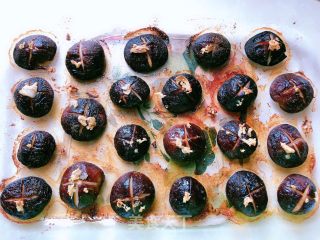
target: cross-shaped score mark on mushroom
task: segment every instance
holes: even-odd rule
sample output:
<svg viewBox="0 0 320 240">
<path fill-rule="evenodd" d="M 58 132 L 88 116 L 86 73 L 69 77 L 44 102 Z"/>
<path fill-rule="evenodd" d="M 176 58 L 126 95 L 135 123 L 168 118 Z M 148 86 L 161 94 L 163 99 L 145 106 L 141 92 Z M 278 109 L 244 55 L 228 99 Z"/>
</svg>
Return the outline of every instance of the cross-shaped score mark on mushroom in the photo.
<svg viewBox="0 0 320 240">
<path fill-rule="evenodd" d="M 78 117 L 77 119 L 80 124 L 79 134 L 81 134 L 84 128 L 86 128 L 88 130 L 93 130 L 96 125 L 96 118 L 91 116 L 87 116 L 89 115 L 89 105 L 87 102 L 84 107 L 84 110 L 82 115 L 78 113 L 73 113 L 79 116 Z"/>
<path fill-rule="evenodd" d="M 300 196 L 301 196 L 300 200 L 298 201 L 296 205 L 292 211 L 294 213 L 299 212 L 305 203 L 307 203 L 311 200 L 315 200 L 317 198 L 312 198 L 308 196 L 310 191 L 310 185 L 307 185 L 303 192 L 298 190 L 296 186 L 294 185 L 290 185 L 289 188 L 292 191 L 296 193 Z"/>
<path fill-rule="evenodd" d="M 119 102 L 124 101 L 122 102 L 127 103 L 128 96 L 132 93 L 141 101 L 142 101 L 142 99 L 140 95 L 133 89 L 133 84 L 135 83 L 125 83 L 125 81 L 121 80 L 120 79 L 121 90 L 122 88 L 123 95 L 120 96 L 120 98 Z"/>
<path fill-rule="evenodd" d="M 83 187 L 83 192 L 85 193 L 89 193 L 89 190 L 93 190 L 98 187 L 98 183 L 96 182 L 85 180 L 89 177 L 85 171 L 81 171 L 79 167 L 72 172 L 68 182 L 62 185 L 67 187 L 67 191 L 74 203 L 78 208 L 79 204 L 79 191 L 80 187 Z"/>
<path fill-rule="evenodd" d="M 182 137 L 176 137 L 173 139 L 171 139 L 171 143 L 172 141 L 177 147 L 181 149 L 182 153 L 187 154 L 189 154 L 193 152 L 189 143 L 189 141 L 195 140 L 200 138 L 200 136 L 189 137 L 189 135 L 187 131 L 187 127 L 191 125 L 189 124 L 185 124 L 187 125 L 183 125 L 184 129 L 184 133 L 183 133 Z"/>
<path fill-rule="evenodd" d="M 114 201 L 116 204 L 118 208 L 122 208 L 127 212 L 131 210 L 132 208 L 133 213 L 136 214 L 136 208 L 140 207 L 139 208 L 138 212 L 141 213 L 145 210 L 146 206 L 141 204 L 143 203 L 140 201 L 144 199 L 149 196 L 151 195 L 148 193 L 141 192 L 136 195 L 137 196 L 134 195 L 133 184 L 133 177 L 131 176 L 129 180 L 129 196 L 124 198 L 119 198 Z"/>
<path fill-rule="evenodd" d="M 147 61 L 150 68 L 151 68 L 153 64 L 152 61 L 149 51 L 150 51 L 150 49 L 148 45 L 148 42 L 144 39 L 146 38 L 141 37 L 141 41 L 144 43 L 141 45 L 133 44 L 131 49 L 130 50 L 131 53 L 138 53 L 136 54 L 146 53 Z"/>
<path fill-rule="evenodd" d="M 297 143 L 301 142 L 303 140 L 300 138 L 292 139 L 286 130 L 282 129 L 283 134 L 286 136 L 289 141 L 289 143 L 284 143 L 280 142 L 280 144 L 284 151 L 288 154 L 292 153 L 292 152 L 288 152 L 288 149 L 286 148 L 290 148 L 294 150 L 293 154 L 294 153 L 296 153 L 297 154 L 299 158 L 301 158 L 301 154 L 298 147 L 297 148 Z M 288 147 L 284 147 L 283 145 L 284 144 Z"/>
<path fill-rule="evenodd" d="M 264 186 L 260 187 L 257 188 L 251 191 L 250 190 L 249 186 L 246 183 L 245 186 L 248 194 L 245 197 L 243 201 L 244 206 L 247 207 L 251 202 L 254 209 L 255 213 L 257 212 L 257 208 L 254 197 L 252 196 L 256 193 L 260 191 L 265 188 Z"/>
<path fill-rule="evenodd" d="M 297 85 L 294 81 L 295 80 L 290 79 L 289 82 L 292 86 L 286 89 L 281 93 L 284 95 L 285 95 L 289 94 L 293 89 L 295 93 L 298 93 L 300 97 L 304 104 L 306 104 L 306 100 L 304 95 L 300 88 Z"/>
<path fill-rule="evenodd" d="M 21 184 L 21 190 L 19 196 L 15 198 L 11 198 L 3 200 L 6 202 L 11 202 L 15 203 L 17 211 L 23 213 L 24 211 L 24 207 L 25 201 L 37 199 L 39 196 L 37 195 L 25 196 L 25 189 L 24 184 L 22 179 Z"/>
</svg>

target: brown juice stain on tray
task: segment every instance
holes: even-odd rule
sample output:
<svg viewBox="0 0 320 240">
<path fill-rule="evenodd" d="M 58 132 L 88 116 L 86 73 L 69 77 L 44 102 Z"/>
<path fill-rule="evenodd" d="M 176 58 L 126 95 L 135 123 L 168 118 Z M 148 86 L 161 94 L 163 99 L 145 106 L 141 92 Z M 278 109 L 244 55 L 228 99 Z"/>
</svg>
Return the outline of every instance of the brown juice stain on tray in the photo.
<svg viewBox="0 0 320 240">
<path fill-rule="evenodd" d="M 154 224 L 163 225 L 169 220 L 179 224 L 196 225 L 208 217 L 217 216 L 223 216 L 231 221 L 239 224 L 258 220 L 273 214 L 283 215 L 293 221 L 298 221 L 302 218 L 287 216 L 276 206 L 269 206 L 263 214 L 255 218 L 246 217 L 228 206 L 225 195 L 225 184 L 229 177 L 236 171 L 242 169 L 250 170 L 258 174 L 265 182 L 269 196 L 274 195 L 277 187 L 285 176 L 296 171 L 311 178 L 315 162 L 315 155 L 312 146 L 312 132 L 306 139 L 310 148 L 308 158 L 302 166 L 294 169 L 282 169 L 271 162 L 267 151 L 266 142 L 269 130 L 278 124 L 286 122 L 298 127 L 296 120 L 277 114 L 273 114 L 266 123 L 260 122 L 258 109 L 262 106 L 260 96 L 249 109 L 246 120 L 248 124 L 254 128 L 258 135 L 259 143 L 257 149 L 249 159 L 241 163 L 237 160 L 231 161 L 224 157 L 216 145 L 213 149 L 216 157 L 213 163 L 203 175 L 194 175 L 194 167 L 182 168 L 164 159 L 161 152 L 165 152 L 162 143 L 162 137 L 166 130 L 174 124 L 192 122 L 202 127 L 213 127 L 218 131 L 222 123 L 230 119 L 239 119 L 239 114 L 226 112 L 220 106 L 216 98 L 218 89 L 224 81 L 238 73 L 250 75 L 257 83 L 260 94 L 269 90 L 265 83 L 261 83 L 255 72 L 257 68 L 242 53 L 240 45 L 233 45 L 230 60 L 226 65 L 217 69 L 205 72 L 198 66 L 195 71 L 195 75 L 202 85 L 203 91 L 203 101 L 196 112 L 183 114 L 176 117 L 166 111 L 161 102 L 161 98 L 155 93 L 160 92 L 166 80 L 177 71 L 189 71 L 185 64 L 169 62 L 160 70 L 148 75 L 141 75 L 151 87 L 151 108 L 142 110 L 143 120 L 136 110 L 121 109 L 112 103 L 109 97 L 109 89 L 114 80 L 127 74 L 137 74 L 120 65 L 126 62 L 110 62 L 113 56 L 112 44 L 121 44 L 125 43 L 122 36 L 111 37 L 101 36 L 107 59 L 106 74 L 100 79 L 87 83 L 82 83 L 75 80 L 66 72 L 67 80 L 64 86 L 55 86 L 55 99 L 67 94 L 68 101 L 64 103 L 59 102 L 53 111 L 48 115 L 60 124 L 60 118 L 63 108 L 74 99 L 81 97 L 92 97 L 96 99 L 105 107 L 107 115 L 107 127 L 103 135 L 99 139 L 89 142 L 79 142 L 72 140 L 70 136 L 64 133 L 62 139 L 57 139 L 57 149 L 51 162 L 42 168 L 30 170 L 20 164 L 16 157 L 16 153 L 21 137 L 31 130 L 26 128 L 17 138 L 14 145 L 12 157 L 17 169 L 17 175 L 2 182 L 0 191 L 8 183 L 19 177 L 30 175 L 42 176 L 52 187 L 53 195 L 49 204 L 39 216 L 29 221 L 20 221 L 9 217 L 1 210 L 3 214 L 12 220 L 19 223 L 27 223 L 37 221 L 44 218 L 69 218 L 78 220 L 95 221 L 108 218 L 112 218 L 119 222 L 129 222 L 118 217 L 111 208 L 109 201 L 111 188 L 116 179 L 128 171 L 141 171 L 151 179 L 155 187 L 156 193 L 156 198 L 151 210 L 144 219 L 139 219 L 133 223 Z M 96 206 L 82 213 L 67 207 L 61 200 L 59 196 L 59 186 L 61 177 L 65 169 L 73 163 L 78 161 L 87 161 L 95 164 L 102 168 L 106 176 L 106 180 L 99 195 Z M 198 217 L 184 220 L 176 215 L 171 209 L 168 198 L 171 185 L 178 178 L 190 174 L 203 184 L 208 194 L 208 203 L 204 212 Z M 143 126 L 147 131 L 153 143 L 150 147 L 150 162 L 144 160 L 137 164 L 125 162 L 118 156 L 113 144 L 113 138 L 116 131 L 121 125 L 133 123 Z M 175 39 L 170 44 L 174 46 L 180 44 L 178 48 L 170 48 L 170 57 L 184 61 L 181 52 L 188 43 L 188 38 L 169 36 Z M 278 74 L 285 71 L 285 65 L 274 67 L 270 74 L 269 82 Z M 159 131 L 153 128 L 149 119 L 156 119 L 162 122 L 163 126 Z M 135 36 L 136 32 L 127 34 L 126 38 Z M 261 166 L 268 166 L 269 172 L 265 172 Z M 35 121 L 40 125 L 45 119 Z M 147 28 L 140 31 L 149 31 L 154 29 Z M 273 176 L 270 182 L 268 173 Z M 311 216 L 313 212 L 303 217 L 304 218 Z M 59 131 L 63 131 L 60 125 Z"/>
</svg>

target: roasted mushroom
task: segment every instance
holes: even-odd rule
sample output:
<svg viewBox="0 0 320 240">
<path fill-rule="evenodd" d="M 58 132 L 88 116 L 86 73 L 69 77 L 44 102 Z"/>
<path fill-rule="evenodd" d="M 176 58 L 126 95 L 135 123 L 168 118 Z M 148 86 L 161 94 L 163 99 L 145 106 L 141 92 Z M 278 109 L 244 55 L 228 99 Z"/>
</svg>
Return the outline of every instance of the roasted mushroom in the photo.
<svg viewBox="0 0 320 240">
<path fill-rule="evenodd" d="M 171 188 L 169 196 L 169 201 L 172 208 L 175 213 L 182 216 L 187 217 L 193 217 L 198 215 L 202 213 L 206 206 L 207 202 L 207 194 L 205 189 L 201 183 L 192 177 L 187 176 L 178 179 L 174 182 Z"/>
<path fill-rule="evenodd" d="M 189 74 L 183 73 L 185 74 L 178 74 L 171 77 L 165 84 L 162 90 L 162 101 L 165 108 L 172 113 L 177 114 L 184 113 L 190 111 L 195 111 L 197 106 L 200 104 L 202 97 L 202 88 L 198 80 L 193 76 Z"/>
<path fill-rule="evenodd" d="M 31 219 L 40 214 L 50 201 L 52 194 L 52 190 L 50 186 L 46 182 L 46 181 L 38 177 L 28 176 L 30 177 L 21 178 L 10 183 L 5 187 L 1 195 L 0 200 L 1 205 L 4 211 L 11 216 L 23 220 Z"/>
<path fill-rule="evenodd" d="M 187 165 L 193 162 L 197 159 L 202 158 L 206 150 L 206 138 L 204 133 L 202 129 L 198 126 L 192 123 L 185 124 L 181 124 L 175 125 L 168 130 L 163 137 L 163 141 L 164 147 L 168 155 L 177 163 L 181 165 Z"/>
<path fill-rule="evenodd" d="M 29 70 L 33 70 L 46 68 L 42 65 L 46 63 L 45 62 L 53 60 L 56 53 L 57 47 L 55 42 L 50 38 L 46 36 L 42 35 L 31 35 L 24 38 L 17 42 L 14 48 L 13 53 L 13 58 L 16 64 L 20 67 Z"/>
<path fill-rule="evenodd" d="M 301 111 L 305 109 L 311 102 L 314 97 L 314 91 L 312 86 L 308 80 L 301 76 L 297 74 L 293 73 L 288 73 L 277 76 L 270 86 L 270 95 L 273 100 L 279 104 L 280 108 L 289 113 L 296 113 Z"/>
<path fill-rule="evenodd" d="M 66 108 L 63 113 L 61 119 L 61 123 L 63 128 L 66 133 L 71 135 L 72 138 L 79 141 L 88 141 L 93 140 L 100 136 L 103 132 L 106 126 L 107 120 L 105 111 L 103 107 L 100 103 L 93 99 L 85 98 L 80 98 Z"/>
<path fill-rule="evenodd" d="M 302 175 L 298 174 L 291 174 L 284 179 L 278 188 L 277 196 L 280 207 L 286 212 L 290 214 L 299 215 L 306 214 L 310 212 L 315 209 L 318 198 L 318 194 L 317 189 L 313 182 L 308 178 Z"/>
<path fill-rule="evenodd" d="M 133 124 L 125 125 L 119 128 L 116 133 L 114 139 L 114 145 L 118 154 L 122 159 L 126 161 L 133 162 L 142 159 L 147 153 L 149 149 L 150 143 L 150 139 L 146 131 L 143 127 Z"/>
<path fill-rule="evenodd" d="M 294 127 L 288 124 L 281 124 L 272 129 L 269 134 L 267 142 L 268 151 L 271 158 L 275 163 L 282 167 L 289 168 L 295 167 L 299 166 L 304 163 L 307 157 L 308 153 L 308 146 L 307 142 L 303 139 L 298 130 Z"/>
<path fill-rule="evenodd" d="M 86 41 L 81 41 L 73 45 L 68 51 L 66 57 L 65 63 L 68 70 L 71 75 L 75 78 L 81 80 L 90 80 L 95 79 L 102 76 L 105 70 L 105 66 L 106 64 L 104 51 L 101 45 L 97 41 L 91 40 Z"/>
<path fill-rule="evenodd" d="M 265 66 L 272 66 L 277 64 L 284 60 L 287 56 L 286 55 L 286 47 L 284 43 L 280 37 L 274 33 L 269 31 L 265 31 L 260 33 L 259 33 L 252 37 L 246 42 L 245 47 L 245 51 L 249 59 L 258 64 Z"/>
<path fill-rule="evenodd" d="M 256 133 L 248 124 L 233 120 L 224 124 L 218 133 L 217 137 L 217 141 L 218 145 L 223 153 L 230 159 L 243 159 L 248 157 L 256 150 L 258 143 L 258 139 Z"/>
<path fill-rule="evenodd" d="M 113 103 L 121 107 L 126 108 L 132 108 L 137 107 L 142 104 L 146 102 L 148 100 L 150 93 L 150 89 L 148 85 L 145 81 L 140 78 L 136 76 L 128 76 L 116 81 L 116 82 L 112 84 L 110 91 L 110 97 Z"/>
<path fill-rule="evenodd" d="M 134 71 L 138 72 L 147 73 L 155 70 L 159 68 L 165 64 L 168 58 L 168 49 L 166 44 L 164 40 L 157 36 L 153 34 L 144 34 L 133 38 L 128 41 L 124 49 L 124 58 L 127 63 Z"/>
<path fill-rule="evenodd" d="M 191 48 L 193 52 L 194 56 L 196 60 L 199 65 L 205 68 L 211 68 L 220 66 L 224 64 L 229 59 L 231 48 L 230 42 L 222 35 L 217 33 L 206 33 L 197 37 L 191 44 Z"/>
<path fill-rule="evenodd" d="M 33 131 L 23 137 L 20 143 L 19 148 L 17 154 L 17 159 L 24 165 L 30 168 L 37 168 L 46 165 L 50 161 L 55 150 L 56 146 L 55 140 L 51 134 L 45 131 Z"/>
<path fill-rule="evenodd" d="M 127 173 L 123 175 L 117 179 L 112 188 L 110 196 L 110 202 L 111 206 L 115 213 L 121 217 L 134 220 L 135 218 L 140 217 L 146 214 L 150 209 L 153 203 L 155 196 L 155 189 L 153 184 L 151 180 L 145 175 L 139 172 L 132 171 Z"/>
<path fill-rule="evenodd" d="M 249 217 L 254 217 L 259 215 L 266 210 L 268 199 L 266 188 L 264 183 L 262 179 L 254 173 L 247 171 L 243 170 L 235 173 L 231 176 L 227 182 L 226 187 L 226 195 L 229 202 L 234 208 Z"/>
<path fill-rule="evenodd" d="M 18 83 L 15 87 L 14 94 L 14 99 L 16 106 L 20 112 L 27 116 L 36 118 L 41 117 L 49 113 L 52 107 L 53 103 L 54 96 L 54 92 L 51 86 L 45 79 L 34 77 L 35 78 L 30 78 L 22 81 Z"/>
<path fill-rule="evenodd" d="M 80 210 L 86 209 L 91 207 L 95 204 L 97 197 L 100 193 L 101 187 L 105 179 L 105 176 L 102 170 L 97 166 L 91 163 L 87 162 L 77 162 L 66 169 L 62 177 L 59 190 L 62 201 L 72 208 Z"/>
<path fill-rule="evenodd" d="M 252 103 L 256 99 L 258 91 L 257 86 L 254 80 L 249 77 L 248 75 L 237 74 L 226 81 L 225 81 L 219 89 L 218 93 L 217 98 L 222 107 L 229 111 L 234 112 L 238 112 L 245 111 Z"/>
</svg>

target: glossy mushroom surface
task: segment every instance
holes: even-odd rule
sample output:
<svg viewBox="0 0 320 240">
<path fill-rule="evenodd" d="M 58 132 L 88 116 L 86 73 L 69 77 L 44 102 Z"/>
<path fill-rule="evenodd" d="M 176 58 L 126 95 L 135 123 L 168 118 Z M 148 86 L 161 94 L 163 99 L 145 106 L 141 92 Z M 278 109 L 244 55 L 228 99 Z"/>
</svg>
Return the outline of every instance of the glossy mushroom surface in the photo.
<svg viewBox="0 0 320 240">
<path fill-rule="evenodd" d="M 163 144 L 166 151 L 169 156 L 177 163 L 183 165 L 187 165 L 191 163 L 196 161 L 196 159 L 202 158 L 206 150 L 206 139 L 205 135 L 203 131 L 200 127 L 195 124 L 191 123 L 185 124 L 178 124 L 171 127 L 165 134 L 163 138 Z"/>
<path fill-rule="evenodd" d="M 52 190 L 45 180 L 38 177 L 30 176 L 15 180 L 7 185 L 2 192 L 0 198 L 0 203 L 4 211 L 11 216 L 23 220 L 25 220 L 33 218 L 40 214 L 50 201 L 52 194 Z"/>
<path fill-rule="evenodd" d="M 102 169 L 95 165 L 91 163 L 87 162 L 77 162 L 66 169 L 62 177 L 59 190 L 61 200 L 66 203 L 70 207 L 75 209 L 82 210 L 94 206 L 97 198 L 99 194 L 103 183 L 105 179 L 105 176 Z"/>
<path fill-rule="evenodd" d="M 56 148 L 55 140 L 51 134 L 45 131 L 34 131 L 22 137 L 18 150 L 17 155 L 17 159 L 24 165 L 30 168 L 36 168 L 41 167 L 47 164 L 51 159 Z"/>
<path fill-rule="evenodd" d="M 237 211 L 239 211 L 245 215 L 251 217 L 255 217 L 259 215 L 265 211 L 268 202 L 268 198 L 266 188 L 264 183 L 262 179 L 254 173 L 249 171 L 242 170 L 234 173 L 227 182 L 226 187 L 226 195 L 229 202 Z"/>
<path fill-rule="evenodd" d="M 308 177 L 298 174 L 291 174 L 285 178 L 281 183 L 278 188 L 277 195 L 278 202 L 281 208 L 286 212 L 290 214 L 297 215 L 307 214 L 308 213 L 315 209 L 318 200 L 318 194 L 317 189 L 315 185 Z"/>
<path fill-rule="evenodd" d="M 93 140 L 97 138 L 102 134 L 105 129 L 107 122 L 106 114 L 103 106 L 97 101 L 93 99 L 87 98 L 79 98 L 74 102 L 64 109 L 61 119 L 61 124 L 65 132 L 70 135 L 74 139 L 80 141 L 88 141 Z"/>
<path fill-rule="evenodd" d="M 184 73 L 182 74 L 178 74 L 171 77 L 168 80 L 165 84 L 162 90 L 162 102 L 165 108 L 170 112 L 174 114 L 179 114 L 191 111 L 195 111 L 197 107 L 200 103 L 202 98 L 202 88 L 198 80 L 191 74 Z"/>
<path fill-rule="evenodd" d="M 50 84 L 43 78 L 34 77 L 24 80 L 20 81 L 15 87 L 14 92 L 14 98 L 15 104 L 18 110 L 25 115 L 31 117 L 38 118 L 43 116 L 49 113 L 52 107 L 54 98 L 54 92 Z"/>
<path fill-rule="evenodd" d="M 13 58 L 16 64 L 20 67 L 29 70 L 44 69 L 45 62 L 53 60 L 57 50 L 57 46 L 55 42 L 50 38 L 44 35 L 31 35 L 26 37 L 25 37 L 18 41 L 15 46 L 13 52 Z"/>
<path fill-rule="evenodd" d="M 139 172 L 133 171 L 125 174 L 118 178 L 114 184 L 111 191 L 110 198 L 110 202 L 111 206 L 115 213 L 121 217 L 126 219 L 130 219 L 134 220 L 135 218 L 143 216 L 149 212 L 151 208 L 155 198 L 155 189 L 153 184 L 151 180 L 145 175 Z"/>
<path fill-rule="evenodd" d="M 270 87 L 270 95 L 273 101 L 277 102 L 281 109 L 289 113 L 295 113 L 299 112 L 303 110 L 309 106 L 314 97 L 314 91 L 310 81 L 303 77 L 297 74 L 293 73 L 286 73 L 279 76 L 275 78 Z"/>
</svg>

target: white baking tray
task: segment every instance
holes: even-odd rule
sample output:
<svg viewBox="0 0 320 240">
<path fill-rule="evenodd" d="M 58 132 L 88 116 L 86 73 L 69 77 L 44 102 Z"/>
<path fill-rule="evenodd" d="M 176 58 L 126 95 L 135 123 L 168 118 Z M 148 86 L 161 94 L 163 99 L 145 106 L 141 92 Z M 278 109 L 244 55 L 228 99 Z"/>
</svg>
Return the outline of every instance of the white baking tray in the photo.
<svg viewBox="0 0 320 240">
<path fill-rule="evenodd" d="M 27 6 L 16 1 L 10 1 L 0 11 L 1 26 L 3 30 L 0 40 L 0 78 L 3 84 L 0 85 L 1 98 L 0 105 L 1 140 L 0 151 L 1 157 L 0 161 L 1 165 L 0 178 L 10 177 L 16 172 L 11 157 L 13 143 L 17 135 L 23 128 L 23 121 L 15 122 L 16 126 L 11 128 L 12 120 L 8 114 L 13 104 L 7 100 L 12 99 L 10 89 L 16 81 L 32 76 L 32 72 L 24 71 L 13 71 L 14 67 L 9 64 L 8 52 L 14 39 L 20 34 L 30 30 L 40 29 L 55 34 L 58 40 L 59 49 L 54 63 L 59 70 L 53 76 L 62 83 L 67 80 L 65 70 L 63 66 L 65 53 L 70 43 L 66 44 L 65 37 L 67 33 L 71 34 L 73 41 L 97 36 L 103 33 L 118 33 L 136 29 L 149 25 L 156 25 L 167 33 L 178 34 L 194 34 L 208 27 L 212 28 L 224 34 L 233 42 L 244 42 L 253 30 L 262 27 L 270 27 L 279 31 L 283 34 L 290 47 L 291 56 L 287 71 L 293 72 L 302 71 L 313 80 L 314 85 L 319 89 L 318 84 L 320 57 L 320 51 L 317 47 L 317 43 L 320 38 L 319 31 L 316 31 L 320 18 L 318 14 L 320 3 L 316 1 L 275 1 L 199 1 L 195 2 L 189 1 L 168 2 L 164 1 L 152 3 L 148 1 L 130 2 L 121 1 L 117 2 L 91 1 L 87 3 L 76 1 L 45 3 L 38 1 L 28 1 Z M 67 220 L 49 220 L 27 225 L 15 224 L 9 221 L 0 214 L 0 222 L 3 230 L 1 239 L 84 239 L 90 237 L 105 239 L 134 238 L 139 237 L 143 239 L 148 237 L 172 239 L 183 238 L 205 237 L 224 239 L 230 239 L 241 236 L 247 239 L 279 239 L 285 237 L 293 239 L 313 239 L 320 233 L 319 226 L 320 220 L 318 212 L 311 218 L 301 223 L 295 223 L 284 219 L 276 215 L 260 221 L 239 226 L 231 223 L 194 229 L 174 229 L 159 227 L 140 227 L 117 224 L 112 221 L 107 221 L 92 223 Z M 317 123 L 319 116 L 318 108 L 319 100 L 315 99 L 314 106 L 314 111 L 308 111 L 307 115 L 313 122 L 313 141 L 316 154 L 319 160 L 319 127 Z M 316 163 L 313 178 L 319 184 L 319 169 Z M 298 124 L 304 119 L 306 112 L 294 115 Z M 259 98 L 263 105 L 272 100 Z M 264 76 L 263 70 L 259 75 Z M 59 127 L 58 122 L 55 127 Z"/>
</svg>

